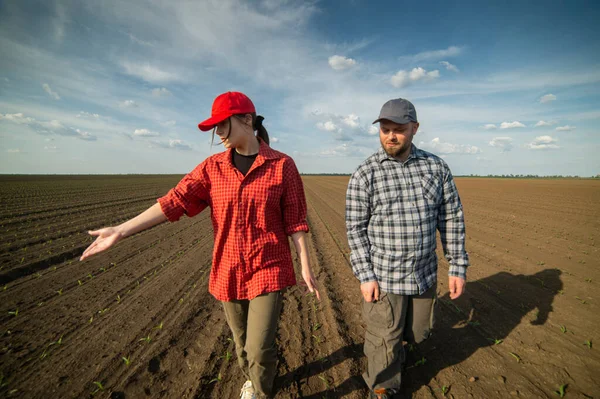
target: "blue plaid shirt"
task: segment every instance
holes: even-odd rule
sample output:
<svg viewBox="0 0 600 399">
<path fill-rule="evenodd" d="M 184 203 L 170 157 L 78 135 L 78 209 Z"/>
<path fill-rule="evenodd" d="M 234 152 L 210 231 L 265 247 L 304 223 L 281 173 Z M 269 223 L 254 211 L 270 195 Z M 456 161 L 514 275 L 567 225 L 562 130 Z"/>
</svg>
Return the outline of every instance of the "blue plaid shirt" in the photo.
<svg viewBox="0 0 600 399">
<path fill-rule="evenodd" d="M 469 264 L 468 255 L 465 250 L 465 227 L 461 202 L 449 168 L 441 158 L 413 146 L 408 159 L 403 163 L 387 155 L 383 148 L 364 161 L 353 174 L 349 182 L 346 197 L 346 224 L 353 271 L 361 283 L 377 281 L 382 291 L 404 295 L 422 294 L 437 282 L 436 229 L 439 229 L 444 253 L 450 264 L 449 275 L 466 278 L 466 269 Z"/>
</svg>

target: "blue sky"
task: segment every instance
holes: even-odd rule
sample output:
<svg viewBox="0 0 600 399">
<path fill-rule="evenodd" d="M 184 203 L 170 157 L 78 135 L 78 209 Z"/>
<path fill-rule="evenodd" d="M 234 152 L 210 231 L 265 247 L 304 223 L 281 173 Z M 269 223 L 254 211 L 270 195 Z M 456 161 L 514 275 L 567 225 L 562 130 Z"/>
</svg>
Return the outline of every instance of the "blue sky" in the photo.
<svg viewBox="0 0 600 399">
<path fill-rule="evenodd" d="M 198 131 L 197 123 L 209 116 L 213 97 L 228 90 L 242 91 L 252 98 L 272 138 L 272 147 L 293 156 L 302 173 L 349 173 L 380 146 L 376 128 L 371 125 L 384 102 L 392 98 L 405 97 L 415 104 L 421 126 L 414 141 L 417 146 L 445 158 L 454 174 L 553 174 L 592 176 L 600 173 L 600 19 L 598 2 L 480 2 L 455 1 L 419 2 L 348 0 L 344 1 L 166 1 L 162 0 L 48 1 L 0 1 L 0 173 L 187 173 L 210 154 L 222 151 L 222 147 L 210 147 L 210 134 Z"/>
</svg>

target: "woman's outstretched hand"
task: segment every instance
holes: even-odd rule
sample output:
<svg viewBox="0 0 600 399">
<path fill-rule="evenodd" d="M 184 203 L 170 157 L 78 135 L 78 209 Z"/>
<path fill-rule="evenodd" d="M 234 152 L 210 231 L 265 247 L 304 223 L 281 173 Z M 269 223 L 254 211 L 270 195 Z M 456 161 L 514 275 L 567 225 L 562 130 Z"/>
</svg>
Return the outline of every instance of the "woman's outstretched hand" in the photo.
<svg viewBox="0 0 600 399">
<path fill-rule="evenodd" d="M 122 238 L 122 234 L 114 227 L 107 227 L 101 229 L 87 232 L 92 236 L 97 236 L 96 240 L 89 246 L 85 250 L 80 258 L 80 262 L 81 261 L 90 256 L 105 250 L 109 248 L 118 242 Z"/>
<path fill-rule="evenodd" d="M 301 285 L 304 285 L 308 288 L 309 292 L 314 293 L 319 301 L 320 301 L 320 294 L 317 288 L 316 280 L 313 272 L 310 266 L 307 267 L 302 267 L 302 275 L 304 282 L 305 283 Z"/>
</svg>

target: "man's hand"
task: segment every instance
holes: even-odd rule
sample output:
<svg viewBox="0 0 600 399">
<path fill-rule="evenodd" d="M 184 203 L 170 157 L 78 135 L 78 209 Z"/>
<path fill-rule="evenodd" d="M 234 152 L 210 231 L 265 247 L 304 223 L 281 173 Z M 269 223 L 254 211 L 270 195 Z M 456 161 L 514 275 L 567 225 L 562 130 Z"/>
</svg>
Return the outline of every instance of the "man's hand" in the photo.
<svg viewBox="0 0 600 399">
<path fill-rule="evenodd" d="M 360 286 L 363 297 L 366 302 L 370 302 L 379 300 L 379 287 L 377 281 L 372 281 L 370 282 L 364 283 Z"/>
<path fill-rule="evenodd" d="M 465 289 L 465 279 L 458 277 L 453 276 L 449 276 L 449 289 L 450 297 L 452 300 L 456 299 L 462 295 L 464 293 Z"/>
</svg>

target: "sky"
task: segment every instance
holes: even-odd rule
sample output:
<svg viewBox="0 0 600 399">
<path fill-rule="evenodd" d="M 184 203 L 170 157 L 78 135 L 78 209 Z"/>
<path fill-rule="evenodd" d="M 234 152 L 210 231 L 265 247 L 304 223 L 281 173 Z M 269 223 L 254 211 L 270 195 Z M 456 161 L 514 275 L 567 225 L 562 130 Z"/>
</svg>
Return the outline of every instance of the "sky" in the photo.
<svg viewBox="0 0 600 399">
<path fill-rule="evenodd" d="M 372 124 L 386 100 L 403 97 L 415 104 L 420 125 L 414 145 L 444 158 L 455 175 L 522 174 L 596 176 L 600 171 L 600 4 L 596 1 L 495 1 L 432 1 L 419 2 L 350 0 L 338 1 L 242 0 L 143 0 L 64 1 L 0 0 L 0 174 L 185 174 L 210 155 L 223 151 L 223 146 L 211 146 L 211 134 L 199 131 L 196 124 L 209 117 L 213 98 L 226 91 L 242 91 L 252 99 L 270 135 L 272 147 L 293 157 L 301 173 L 350 173 L 380 146 L 377 126 Z"/>
</svg>

